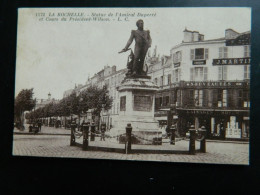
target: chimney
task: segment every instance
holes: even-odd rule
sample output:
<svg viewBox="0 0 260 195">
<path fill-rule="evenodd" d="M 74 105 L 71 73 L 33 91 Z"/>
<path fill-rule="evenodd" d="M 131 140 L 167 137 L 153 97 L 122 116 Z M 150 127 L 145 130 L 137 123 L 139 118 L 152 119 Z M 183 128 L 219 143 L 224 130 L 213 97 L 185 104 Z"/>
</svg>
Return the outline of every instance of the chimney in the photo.
<svg viewBox="0 0 260 195">
<path fill-rule="evenodd" d="M 112 73 L 115 73 L 116 71 L 116 65 L 113 65 L 112 68 Z"/>
<path fill-rule="evenodd" d="M 197 31 L 193 31 L 193 41 L 199 41 L 199 32 Z"/>
<path fill-rule="evenodd" d="M 240 34 L 232 29 L 226 29 L 225 32 L 225 39 L 233 39 L 237 37 L 237 35 L 238 35 Z"/>
<path fill-rule="evenodd" d="M 184 31 L 183 30 L 184 34 L 184 37 L 183 42 L 192 42 L 193 38 L 193 32 L 188 30 L 187 29 L 186 27 Z"/>
<path fill-rule="evenodd" d="M 204 35 L 203 34 L 199 34 L 199 41 L 204 41 Z"/>
<path fill-rule="evenodd" d="M 49 99 L 50 101 L 51 97 L 50 91 L 48 95 L 48 101 Z"/>
</svg>

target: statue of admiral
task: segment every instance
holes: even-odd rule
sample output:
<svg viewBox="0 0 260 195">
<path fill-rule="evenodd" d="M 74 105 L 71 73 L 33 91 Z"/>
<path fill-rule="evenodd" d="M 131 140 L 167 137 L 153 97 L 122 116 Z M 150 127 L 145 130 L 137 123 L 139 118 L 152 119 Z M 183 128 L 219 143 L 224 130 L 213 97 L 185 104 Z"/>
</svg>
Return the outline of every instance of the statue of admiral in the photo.
<svg viewBox="0 0 260 195">
<path fill-rule="evenodd" d="M 131 70 L 131 75 L 146 75 L 146 73 L 143 69 L 145 57 L 148 50 L 151 46 L 152 40 L 150 36 L 150 31 L 148 30 L 143 30 L 144 24 L 143 20 L 138 20 L 136 23 L 136 24 L 138 28 L 137 30 L 132 30 L 131 35 L 124 49 L 123 48 L 121 52 L 118 53 L 126 52 L 133 41 L 135 38 L 135 46 L 133 60 L 130 72 Z"/>
</svg>

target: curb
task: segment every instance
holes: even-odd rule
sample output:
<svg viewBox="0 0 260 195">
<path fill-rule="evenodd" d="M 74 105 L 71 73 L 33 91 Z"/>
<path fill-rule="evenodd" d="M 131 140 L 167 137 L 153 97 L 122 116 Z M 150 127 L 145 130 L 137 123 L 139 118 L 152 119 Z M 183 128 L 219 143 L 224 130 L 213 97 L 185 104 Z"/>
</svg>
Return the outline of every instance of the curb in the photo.
<svg viewBox="0 0 260 195">
<path fill-rule="evenodd" d="M 65 134 L 51 133 L 36 133 L 38 134 L 30 133 L 16 132 L 12 133 L 15 135 L 59 135 L 66 136 L 70 136 L 70 134 Z"/>
<path fill-rule="evenodd" d="M 227 143 L 242 144 L 249 144 L 249 142 L 245 141 L 235 141 L 221 140 L 212 140 L 206 139 L 206 142 L 210 142 L 221 143 Z M 189 141 L 189 139 L 188 139 L 184 139 L 182 140 Z"/>
<path fill-rule="evenodd" d="M 220 140 L 205 140 L 208 142 L 214 142 L 225 143 L 229 143 L 242 144 L 249 144 L 249 142 L 247 141 L 234 141 L 222 140 L 224 141 Z"/>
</svg>

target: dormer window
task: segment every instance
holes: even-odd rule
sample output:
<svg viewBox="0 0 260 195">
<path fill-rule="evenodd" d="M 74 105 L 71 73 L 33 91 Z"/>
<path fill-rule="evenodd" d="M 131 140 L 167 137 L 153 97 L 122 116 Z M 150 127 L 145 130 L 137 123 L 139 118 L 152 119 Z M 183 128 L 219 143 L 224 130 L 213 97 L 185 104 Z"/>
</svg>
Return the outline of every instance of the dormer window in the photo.
<svg viewBox="0 0 260 195">
<path fill-rule="evenodd" d="M 177 51 L 177 52 L 173 54 L 173 63 L 177 63 L 182 61 L 182 51 Z"/>
<path fill-rule="evenodd" d="M 191 60 L 199 60 L 204 59 L 202 60 L 207 59 L 208 59 L 208 55 L 209 51 L 208 48 L 198 48 L 194 49 L 191 49 L 190 56 Z"/>
</svg>

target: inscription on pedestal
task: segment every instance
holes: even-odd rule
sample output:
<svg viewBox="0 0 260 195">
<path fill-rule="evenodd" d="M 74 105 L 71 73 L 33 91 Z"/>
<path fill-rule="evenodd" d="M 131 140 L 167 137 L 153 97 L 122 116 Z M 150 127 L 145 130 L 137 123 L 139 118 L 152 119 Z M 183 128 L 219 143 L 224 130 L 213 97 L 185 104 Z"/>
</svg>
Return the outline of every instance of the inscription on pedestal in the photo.
<svg viewBox="0 0 260 195">
<path fill-rule="evenodd" d="M 152 109 L 152 97 L 150 96 L 144 96 L 138 95 L 134 95 L 134 111 L 143 111 L 150 112 Z"/>
</svg>

